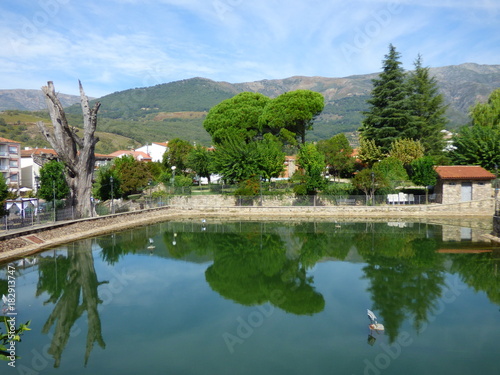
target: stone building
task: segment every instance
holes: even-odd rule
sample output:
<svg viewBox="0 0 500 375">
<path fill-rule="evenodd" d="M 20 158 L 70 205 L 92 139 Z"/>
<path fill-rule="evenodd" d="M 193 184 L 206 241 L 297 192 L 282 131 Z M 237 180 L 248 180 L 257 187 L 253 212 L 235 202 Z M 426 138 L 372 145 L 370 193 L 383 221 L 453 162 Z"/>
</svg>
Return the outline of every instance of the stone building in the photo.
<svg viewBox="0 0 500 375">
<path fill-rule="evenodd" d="M 492 182 L 496 176 L 480 166 L 437 166 L 435 169 L 438 175 L 438 180 L 434 190 L 436 197 L 438 203 L 456 203 L 493 198 L 493 193 Z"/>
</svg>

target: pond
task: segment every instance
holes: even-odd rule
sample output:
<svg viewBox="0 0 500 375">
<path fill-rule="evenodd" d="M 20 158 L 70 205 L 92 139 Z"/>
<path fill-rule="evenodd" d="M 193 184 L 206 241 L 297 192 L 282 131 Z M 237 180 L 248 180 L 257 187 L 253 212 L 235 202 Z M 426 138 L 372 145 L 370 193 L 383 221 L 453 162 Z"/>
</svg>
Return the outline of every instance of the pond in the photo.
<svg viewBox="0 0 500 375">
<path fill-rule="evenodd" d="M 15 345 L 15 368 L 7 362 L 0 362 L 1 374 L 279 374 L 470 374 L 478 371 L 482 374 L 498 374 L 500 370 L 500 272 L 500 249 L 489 242 L 482 242 L 472 229 L 407 222 L 216 222 L 167 222 L 71 243 L 19 261 L 0 265 L 0 293 L 6 293 L 9 271 L 15 278 L 15 317 L 18 324 L 31 320 L 30 328 Z M 370 330 L 367 309 L 372 310 L 385 330 Z"/>
</svg>

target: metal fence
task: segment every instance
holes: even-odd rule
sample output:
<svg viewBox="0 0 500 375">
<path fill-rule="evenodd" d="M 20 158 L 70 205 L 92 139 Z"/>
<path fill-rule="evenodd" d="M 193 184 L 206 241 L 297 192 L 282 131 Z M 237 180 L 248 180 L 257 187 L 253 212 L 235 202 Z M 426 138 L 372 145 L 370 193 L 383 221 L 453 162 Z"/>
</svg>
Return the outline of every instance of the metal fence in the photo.
<svg viewBox="0 0 500 375">
<path fill-rule="evenodd" d="M 432 203 L 436 200 L 436 196 L 428 197 L 421 195 L 377 195 L 372 197 L 368 195 L 331 195 L 295 196 L 291 194 L 266 194 L 250 196 L 236 196 L 231 194 L 226 187 L 226 191 L 211 192 L 204 195 L 208 204 L 215 207 L 221 202 L 216 200 L 216 196 L 223 200 L 224 206 L 260 206 L 264 207 L 291 206 L 317 207 L 326 206 L 369 206 L 392 205 L 416 205 Z M 43 202 L 39 204 L 37 209 L 18 211 L 11 210 L 1 218 L 0 230 L 10 231 L 31 226 L 47 224 L 59 221 L 74 220 L 75 216 L 74 207 L 65 207 L 65 201 Z M 143 196 L 134 200 L 117 200 L 95 203 L 95 209 L 96 215 L 103 216 L 138 210 L 164 207 L 174 205 L 180 197 L 187 199 L 190 205 L 195 206 L 201 201 L 195 198 L 197 193 L 189 189 L 179 189 L 175 191 L 176 195 L 168 195 L 159 197 Z"/>
</svg>

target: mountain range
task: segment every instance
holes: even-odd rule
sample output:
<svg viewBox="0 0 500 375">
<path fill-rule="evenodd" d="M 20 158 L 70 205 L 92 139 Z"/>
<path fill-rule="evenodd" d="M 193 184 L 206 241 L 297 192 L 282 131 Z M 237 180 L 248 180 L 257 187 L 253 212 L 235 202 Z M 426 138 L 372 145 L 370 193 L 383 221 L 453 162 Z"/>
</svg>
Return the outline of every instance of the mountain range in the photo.
<svg viewBox="0 0 500 375">
<path fill-rule="evenodd" d="M 296 76 L 288 78 L 241 83 L 218 82 L 199 77 L 142 88 L 131 89 L 113 93 L 97 99 L 101 102 L 99 126 L 99 130 L 128 137 L 140 143 L 156 141 L 165 141 L 176 137 L 209 145 L 211 139 L 202 127 L 203 119 L 210 108 L 222 101 L 244 91 L 258 92 L 270 97 L 275 97 L 285 92 L 301 89 L 307 89 L 321 93 L 325 98 L 325 108 L 314 124 L 314 128 L 308 135 L 308 140 L 326 139 L 340 132 L 351 133 L 358 129 L 363 117 L 361 112 L 368 108 L 366 101 L 370 96 L 372 88 L 372 80 L 377 77 L 378 73 L 337 78 Z M 448 129 L 453 129 L 468 122 L 468 111 L 474 103 L 486 101 L 493 90 L 500 87 L 500 65 L 481 65 L 472 63 L 434 68 L 430 68 L 430 73 L 437 80 L 439 89 L 448 105 L 447 115 L 449 120 Z M 27 110 L 42 110 L 46 107 L 40 90 L 0 90 L 0 110 L 12 109 Z M 59 94 L 61 100 L 74 124 L 78 126 L 80 112 L 79 96 Z"/>
</svg>

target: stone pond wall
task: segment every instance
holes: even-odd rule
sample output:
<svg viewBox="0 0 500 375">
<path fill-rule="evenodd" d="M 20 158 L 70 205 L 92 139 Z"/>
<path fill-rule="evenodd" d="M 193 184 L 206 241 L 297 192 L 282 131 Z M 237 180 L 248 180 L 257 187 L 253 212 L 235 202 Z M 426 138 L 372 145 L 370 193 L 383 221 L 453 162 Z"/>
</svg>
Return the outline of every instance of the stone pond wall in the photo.
<svg viewBox="0 0 500 375">
<path fill-rule="evenodd" d="M 262 207 L 258 197 L 251 201 L 239 201 L 235 196 L 213 195 L 198 196 L 179 196 L 171 198 L 169 203 L 170 207 L 180 209 L 198 209 L 210 211 L 252 212 L 273 213 L 314 213 L 318 214 L 355 215 L 385 216 L 398 215 L 418 215 L 445 216 L 449 215 L 458 216 L 494 216 L 494 199 L 488 199 L 449 204 L 393 205 L 388 204 L 375 206 L 353 205 L 338 205 L 327 200 L 311 200 L 307 206 L 297 205 L 296 198 L 292 196 L 284 197 L 262 197 Z"/>
</svg>

